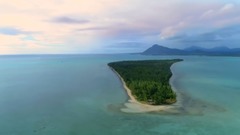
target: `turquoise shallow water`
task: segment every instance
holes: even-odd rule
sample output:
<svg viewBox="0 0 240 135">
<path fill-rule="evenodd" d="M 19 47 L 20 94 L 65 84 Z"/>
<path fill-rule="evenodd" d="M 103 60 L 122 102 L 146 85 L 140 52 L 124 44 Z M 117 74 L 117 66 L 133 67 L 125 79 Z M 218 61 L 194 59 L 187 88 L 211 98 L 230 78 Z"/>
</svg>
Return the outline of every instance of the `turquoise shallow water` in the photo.
<svg viewBox="0 0 240 135">
<path fill-rule="evenodd" d="M 185 61 L 175 64 L 172 68 L 175 77 L 174 82 L 174 86 L 184 96 L 182 112 L 175 114 L 157 114 L 153 113 L 137 114 L 131 114 L 120 112 L 119 109 L 128 98 L 118 78 L 106 65 L 108 62 L 122 60 L 155 59 L 178 58 L 174 56 L 153 56 L 125 55 L 46 55 L 24 56 L 0 56 L 0 134 L 3 135 L 124 135 L 224 135 L 228 134 L 235 135 L 240 135 L 240 97 L 239 99 L 240 91 L 240 59 L 232 57 L 204 57 L 190 56 L 182 57 Z"/>
</svg>

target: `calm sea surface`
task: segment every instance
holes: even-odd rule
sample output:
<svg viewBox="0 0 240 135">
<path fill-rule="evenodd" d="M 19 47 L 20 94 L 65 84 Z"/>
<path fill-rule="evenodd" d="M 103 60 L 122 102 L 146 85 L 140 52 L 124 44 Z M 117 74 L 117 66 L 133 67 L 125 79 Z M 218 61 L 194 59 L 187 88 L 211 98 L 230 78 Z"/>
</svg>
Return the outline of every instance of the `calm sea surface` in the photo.
<svg viewBox="0 0 240 135">
<path fill-rule="evenodd" d="M 46 55 L 24 56 L 0 56 L 0 135 L 240 135 L 240 58 L 234 57 L 228 57 L 172 56 L 152 56 L 130 55 L 121 54 L 123 55 Z M 174 74 L 173 85 L 182 94 L 181 104 L 183 104 L 180 113 L 150 113 L 140 114 L 124 113 L 119 111 L 128 98 L 117 76 L 108 68 L 107 63 L 112 61 L 127 60 L 160 59 L 169 59 L 172 58 L 184 58 L 183 62 L 177 63 L 171 68 Z"/>
</svg>

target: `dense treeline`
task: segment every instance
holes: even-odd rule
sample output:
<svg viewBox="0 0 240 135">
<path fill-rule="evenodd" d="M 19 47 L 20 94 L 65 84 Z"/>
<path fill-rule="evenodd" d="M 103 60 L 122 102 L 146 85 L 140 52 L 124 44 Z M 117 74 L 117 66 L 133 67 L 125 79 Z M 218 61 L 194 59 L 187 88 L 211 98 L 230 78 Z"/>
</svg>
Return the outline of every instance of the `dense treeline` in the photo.
<svg viewBox="0 0 240 135">
<path fill-rule="evenodd" d="M 165 104 L 171 104 L 176 102 L 176 93 L 172 90 L 170 85 L 169 84 L 169 80 L 172 75 L 170 68 L 173 63 L 178 62 L 183 60 L 179 59 L 175 59 L 173 60 L 155 60 L 133 61 L 126 61 L 114 62 L 107 64 L 111 67 L 117 72 L 119 73 L 126 83 L 127 87 L 132 90 L 131 91 L 134 96 L 135 96 L 137 100 L 150 104 L 156 105 Z"/>
</svg>

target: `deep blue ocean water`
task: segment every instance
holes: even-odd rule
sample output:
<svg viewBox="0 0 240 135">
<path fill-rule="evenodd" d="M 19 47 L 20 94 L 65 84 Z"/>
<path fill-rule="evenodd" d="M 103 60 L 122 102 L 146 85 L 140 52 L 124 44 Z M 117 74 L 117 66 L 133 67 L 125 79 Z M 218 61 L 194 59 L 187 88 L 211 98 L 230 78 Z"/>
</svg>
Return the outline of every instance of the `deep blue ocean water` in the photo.
<svg viewBox="0 0 240 135">
<path fill-rule="evenodd" d="M 240 135 L 240 82 L 240 59 L 237 57 L 215 57 L 193 56 L 149 56 L 121 54 L 117 55 L 40 55 L 0 56 L 0 135 L 224 135 L 228 134 L 235 135 Z M 112 61 L 127 60 L 160 59 L 170 59 L 172 58 L 183 58 L 184 62 L 176 63 L 172 68 L 174 75 L 173 85 L 183 96 L 181 113 L 148 113 L 138 114 L 124 113 L 118 110 L 128 98 L 117 76 L 108 68 L 107 63 Z"/>
</svg>

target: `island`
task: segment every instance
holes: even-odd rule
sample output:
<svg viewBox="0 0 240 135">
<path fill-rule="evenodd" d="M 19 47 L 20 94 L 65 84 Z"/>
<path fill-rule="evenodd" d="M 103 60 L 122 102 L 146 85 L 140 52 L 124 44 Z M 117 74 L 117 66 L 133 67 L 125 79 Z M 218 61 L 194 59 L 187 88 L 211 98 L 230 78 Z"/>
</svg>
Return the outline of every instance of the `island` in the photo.
<svg viewBox="0 0 240 135">
<path fill-rule="evenodd" d="M 131 91 L 127 91 L 129 96 L 144 104 L 153 105 L 161 105 L 172 104 L 176 102 L 176 94 L 172 89 L 169 83 L 169 81 L 172 75 L 171 69 L 170 68 L 174 63 L 182 61 L 182 59 L 174 59 L 170 60 L 152 60 L 130 61 L 124 61 L 114 62 L 108 63 L 108 66 L 112 68 L 113 71 L 115 71 L 126 86 L 126 89 Z"/>
</svg>

